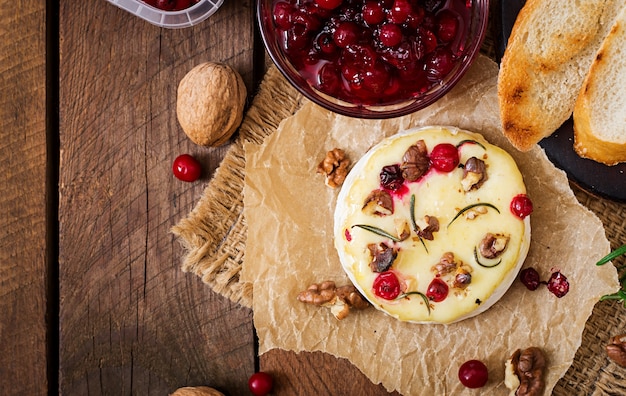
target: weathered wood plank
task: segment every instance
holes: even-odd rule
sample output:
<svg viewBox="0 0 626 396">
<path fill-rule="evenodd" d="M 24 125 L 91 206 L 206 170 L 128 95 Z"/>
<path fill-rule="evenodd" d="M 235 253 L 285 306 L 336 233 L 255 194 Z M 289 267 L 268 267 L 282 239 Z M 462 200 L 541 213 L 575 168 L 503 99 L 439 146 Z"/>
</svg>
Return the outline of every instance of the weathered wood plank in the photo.
<svg viewBox="0 0 626 396">
<path fill-rule="evenodd" d="M 41 395 L 47 393 L 48 382 L 47 329 L 46 325 L 48 276 L 46 240 L 47 236 L 46 169 L 47 157 L 46 134 L 46 2 L 40 0 L 28 2 L 12 2 L 1 0 L 0 5 L 0 158 L 3 167 L 0 176 L 0 265 L 0 394 L 18 394 Z"/>
</svg>

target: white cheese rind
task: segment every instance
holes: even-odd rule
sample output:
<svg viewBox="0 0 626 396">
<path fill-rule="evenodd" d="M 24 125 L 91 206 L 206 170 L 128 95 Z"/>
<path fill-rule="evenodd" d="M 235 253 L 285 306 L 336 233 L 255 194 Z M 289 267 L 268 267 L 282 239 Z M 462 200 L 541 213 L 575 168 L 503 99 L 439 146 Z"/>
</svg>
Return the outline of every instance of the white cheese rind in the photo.
<svg viewBox="0 0 626 396">
<path fill-rule="evenodd" d="M 503 150 L 487 142 L 481 135 L 451 127 L 424 127 L 405 131 L 384 140 L 369 151 L 355 164 L 346 179 L 338 196 L 334 219 L 335 244 L 343 269 L 360 292 L 378 309 L 400 320 L 419 323 L 453 323 L 476 315 L 486 310 L 499 300 L 515 279 L 528 252 L 530 241 L 530 217 L 521 220 L 510 212 L 510 202 L 515 196 L 526 193 L 522 176 L 510 155 Z M 446 174 L 432 169 L 421 180 L 406 184 L 410 190 L 394 197 L 394 214 L 390 216 L 373 216 L 362 212 L 363 203 L 370 192 L 379 188 L 379 173 L 383 166 L 400 163 L 406 149 L 422 139 L 430 151 L 438 143 L 450 143 L 455 145 L 463 140 L 473 140 L 481 143 L 487 150 L 476 144 L 464 144 L 459 151 L 461 164 L 472 156 L 483 160 L 487 166 L 488 178 L 479 189 L 464 192 L 460 182 L 463 174 L 461 167 Z M 400 249 L 391 269 L 400 277 L 404 292 L 418 291 L 424 294 L 434 275 L 432 268 L 446 251 L 454 253 L 456 259 L 471 267 L 472 282 L 465 289 L 451 288 L 448 297 L 442 302 L 431 302 L 430 313 L 421 297 L 416 295 L 397 300 L 389 301 L 376 296 L 372 290 L 372 283 L 378 274 L 370 269 L 371 256 L 367 244 L 385 242 Z M 432 241 L 425 240 L 426 250 L 414 233 L 407 240 L 395 243 L 374 233 L 352 226 L 356 224 L 368 224 L 390 232 L 395 231 L 394 219 L 410 219 L 410 196 L 415 194 L 415 216 L 417 223 L 426 215 L 438 217 L 440 228 Z M 489 269 L 479 266 L 474 257 L 474 249 L 487 232 L 504 234 L 511 237 L 498 265 Z M 500 212 L 490 208 L 470 221 L 463 215 L 448 225 L 460 209 L 477 202 L 493 204 Z"/>
</svg>

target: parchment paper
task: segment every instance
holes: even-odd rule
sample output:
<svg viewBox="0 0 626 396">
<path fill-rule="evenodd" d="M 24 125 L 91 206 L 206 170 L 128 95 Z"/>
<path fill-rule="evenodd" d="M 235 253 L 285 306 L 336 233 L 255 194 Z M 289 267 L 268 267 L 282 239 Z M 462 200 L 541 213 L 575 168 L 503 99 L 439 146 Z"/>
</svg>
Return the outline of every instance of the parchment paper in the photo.
<svg viewBox="0 0 626 396">
<path fill-rule="evenodd" d="M 479 393 L 508 394 L 504 384 L 504 362 L 515 349 L 538 346 L 546 352 L 549 367 L 545 376 L 548 394 L 570 365 L 580 344 L 584 325 L 599 297 L 620 288 L 614 266 L 596 267 L 594 263 L 610 250 L 600 219 L 576 201 L 564 173 L 552 166 L 539 146 L 527 153 L 516 152 L 501 134 L 496 92 L 497 65 L 482 55 L 457 87 L 435 104 L 410 116 L 388 120 L 359 120 L 333 114 L 308 102 L 293 116 L 283 121 L 278 130 L 261 145 L 247 144 L 244 195 L 244 214 L 249 226 L 242 280 L 253 283 L 253 310 L 261 354 L 273 348 L 297 351 L 323 351 L 349 360 L 374 382 L 406 395 L 439 395 L 476 394 L 460 385 L 457 376 L 458 367 L 467 359 L 480 359 L 489 367 L 489 382 Z M 533 203 L 531 248 L 524 266 L 537 268 L 543 280 L 548 278 L 553 268 L 560 270 L 570 281 L 570 292 L 559 300 L 544 287 L 530 292 L 517 280 L 502 299 L 486 312 L 474 318 L 450 325 L 419 325 L 400 322 L 373 308 L 354 312 L 342 321 L 336 320 L 328 309 L 303 304 L 296 300 L 297 294 L 313 283 L 332 279 L 339 285 L 348 283 L 333 246 L 333 216 L 337 191 L 325 186 L 323 176 L 315 174 L 316 167 L 328 151 L 336 147 L 343 148 L 354 162 L 382 138 L 411 127 L 434 124 L 455 126 L 481 133 L 491 142 L 507 150 L 518 162 Z"/>
</svg>

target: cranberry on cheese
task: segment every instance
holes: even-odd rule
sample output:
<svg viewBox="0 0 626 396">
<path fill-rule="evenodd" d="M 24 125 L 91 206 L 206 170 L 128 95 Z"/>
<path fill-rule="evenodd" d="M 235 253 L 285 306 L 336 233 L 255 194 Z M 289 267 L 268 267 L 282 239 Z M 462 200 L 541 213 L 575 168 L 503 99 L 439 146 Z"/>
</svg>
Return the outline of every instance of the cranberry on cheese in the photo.
<svg viewBox="0 0 626 396">
<path fill-rule="evenodd" d="M 334 231 L 335 245 L 343 268 L 359 291 L 377 308 L 400 320 L 421 323 L 451 323 L 471 317 L 485 311 L 501 298 L 514 280 L 527 254 L 530 241 L 530 216 L 511 210 L 512 203 L 527 195 L 521 172 L 508 153 L 486 141 L 481 135 L 451 127 L 436 127 L 411 129 L 386 139 L 373 148 L 355 164 L 343 185 L 337 200 Z"/>
</svg>

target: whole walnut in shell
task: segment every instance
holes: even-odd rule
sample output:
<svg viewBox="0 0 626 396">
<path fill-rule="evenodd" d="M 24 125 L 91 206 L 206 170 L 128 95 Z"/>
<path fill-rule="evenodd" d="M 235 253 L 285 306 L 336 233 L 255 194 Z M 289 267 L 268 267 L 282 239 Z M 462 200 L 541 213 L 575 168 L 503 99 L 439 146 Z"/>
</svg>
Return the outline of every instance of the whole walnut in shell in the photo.
<svg viewBox="0 0 626 396">
<path fill-rule="evenodd" d="M 170 396 L 224 396 L 224 394 L 212 388 L 204 386 L 200 386 L 196 387 L 185 387 L 177 389 L 174 393 L 170 394 Z"/>
<path fill-rule="evenodd" d="M 184 132 L 194 143 L 204 146 L 219 146 L 227 142 L 242 122 L 247 93 L 246 87 L 239 73 L 228 65 L 211 62 L 206 62 L 196 66 L 187 73 L 179 83 L 177 95 L 177 118 Z"/>
</svg>

